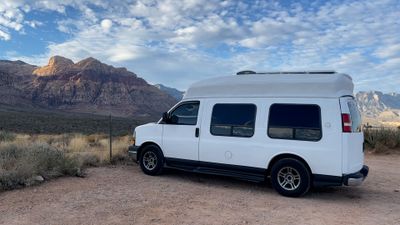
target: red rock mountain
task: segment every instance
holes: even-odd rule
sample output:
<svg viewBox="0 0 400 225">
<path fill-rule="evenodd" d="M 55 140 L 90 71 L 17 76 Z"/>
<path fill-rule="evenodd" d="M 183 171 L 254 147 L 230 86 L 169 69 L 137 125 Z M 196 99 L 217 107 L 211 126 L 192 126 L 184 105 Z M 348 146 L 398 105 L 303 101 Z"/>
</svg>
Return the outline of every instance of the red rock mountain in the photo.
<svg viewBox="0 0 400 225">
<path fill-rule="evenodd" d="M 48 109 L 54 109 L 72 112 L 79 112 L 101 114 L 109 114 L 110 112 L 115 116 L 134 116 L 155 117 L 160 116 L 162 112 L 168 110 L 176 101 L 173 97 L 161 91 L 125 68 L 117 68 L 105 64 L 93 58 L 88 58 L 76 63 L 69 59 L 59 56 L 55 56 L 49 59 L 48 65 L 43 67 L 39 67 L 27 64 L 21 61 L 0 61 L 0 103 L 11 105 L 20 105 L 28 107 L 40 107 Z"/>
</svg>

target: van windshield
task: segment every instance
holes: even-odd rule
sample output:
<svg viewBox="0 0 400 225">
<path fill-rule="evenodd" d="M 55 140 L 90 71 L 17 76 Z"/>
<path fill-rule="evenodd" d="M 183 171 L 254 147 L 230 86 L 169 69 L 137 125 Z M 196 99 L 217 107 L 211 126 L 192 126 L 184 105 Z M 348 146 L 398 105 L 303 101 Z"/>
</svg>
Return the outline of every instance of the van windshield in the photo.
<svg viewBox="0 0 400 225">
<path fill-rule="evenodd" d="M 361 118 L 360 113 L 358 109 L 357 104 L 355 101 L 348 101 L 348 105 L 350 113 L 350 115 L 352 123 L 352 132 L 361 132 Z"/>
</svg>

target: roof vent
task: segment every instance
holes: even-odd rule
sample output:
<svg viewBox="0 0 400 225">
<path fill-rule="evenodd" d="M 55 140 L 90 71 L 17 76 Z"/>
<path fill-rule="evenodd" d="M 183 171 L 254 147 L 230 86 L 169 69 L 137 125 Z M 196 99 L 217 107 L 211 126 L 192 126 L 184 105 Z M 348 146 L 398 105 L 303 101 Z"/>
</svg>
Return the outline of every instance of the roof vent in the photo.
<svg viewBox="0 0 400 225">
<path fill-rule="evenodd" d="M 236 73 L 236 75 L 244 75 L 257 74 L 256 72 L 249 70 L 244 70 L 246 71 L 241 71 Z"/>
<path fill-rule="evenodd" d="M 266 75 L 287 74 L 334 74 L 337 72 L 335 71 L 327 70 L 323 70 L 317 71 L 319 70 L 311 71 L 279 71 L 261 72 L 257 72 L 249 70 L 245 70 L 243 71 L 237 72 L 236 75 L 255 75 L 253 74 Z"/>
<path fill-rule="evenodd" d="M 325 70 L 327 71 L 284 71 L 262 72 L 256 73 L 259 74 L 334 74 L 337 72 L 333 71 Z"/>
</svg>

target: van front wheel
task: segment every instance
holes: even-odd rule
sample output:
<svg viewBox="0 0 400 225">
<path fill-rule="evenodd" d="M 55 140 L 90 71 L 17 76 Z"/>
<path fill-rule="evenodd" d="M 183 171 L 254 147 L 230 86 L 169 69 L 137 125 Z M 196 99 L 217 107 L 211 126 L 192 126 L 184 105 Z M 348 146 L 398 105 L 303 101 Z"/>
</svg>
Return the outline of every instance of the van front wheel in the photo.
<svg viewBox="0 0 400 225">
<path fill-rule="evenodd" d="M 163 168 L 164 159 L 159 148 L 157 146 L 151 145 L 147 145 L 149 146 L 145 146 L 141 153 L 141 155 L 139 161 L 140 166 L 143 172 L 148 175 L 157 175 L 161 173 Z"/>
<path fill-rule="evenodd" d="M 294 159 L 282 159 L 274 164 L 271 170 L 271 182 L 274 189 L 280 194 L 284 196 L 293 197 L 297 197 L 301 196 L 305 194 L 309 191 L 311 184 L 311 176 L 309 171 L 303 163 L 298 160 Z"/>
</svg>

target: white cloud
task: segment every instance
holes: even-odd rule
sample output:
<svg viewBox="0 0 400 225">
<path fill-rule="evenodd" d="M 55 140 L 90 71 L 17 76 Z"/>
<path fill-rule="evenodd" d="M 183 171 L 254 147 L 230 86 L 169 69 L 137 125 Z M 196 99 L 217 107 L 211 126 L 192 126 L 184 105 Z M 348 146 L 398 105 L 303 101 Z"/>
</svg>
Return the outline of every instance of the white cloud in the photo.
<svg viewBox="0 0 400 225">
<path fill-rule="evenodd" d="M 231 43 L 235 41 L 243 35 L 243 28 L 239 27 L 236 21 L 231 19 L 224 21 L 220 16 L 216 15 L 211 15 L 202 21 L 190 26 L 180 28 L 174 31 L 174 36 L 168 40 L 172 43 L 181 44 L 185 44 L 189 46 L 206 46 L 211 47 L 221 43 Z"/>
<path fill-rule="evenodd" d="M 25 21 L 25 14 L 31 12 L 32 10 L 36 10 L 48 12 L 57 12 L 66 15 L 66 8 L 69 6 L 78 9 L 83 16 L 85 20 L 88 20 L 94 22 L 98 20 L 95 11 L 89 6 L 95 6 L 104 8 L 108 7 L 109 2 L 105 0 L 66 0 L 60 1 L 38 0 L 0 0 L 0 27 L 4 27 L 21 33 L 21 34 L 25 33 L 24 30 L 24 25 L 27 25 L 33 28 L 37 28 L 38 25 L 42 25 L 42 22 L 33 20 L 31 21 Z M 8 40 L 11 38 L 10 31 L 6 29 L 2 29 L 2 39 Z M 60 28 L 61 31 L 64 28 Z M 5 36 L 9 37 L 6 39 Z"/>
<path fill-rule="evenodd" d="M 2 39 L 6 41 L 10 40 L 10 38 L 11 38 L 9 34 L 5 32 L 0 29 L 0 39 Z"/>
<path fill-rule="evenodd" d="M 130 60 L 134 60 L 137 59 L 142 58 L 146 55 L 147 49 L 141 46 L 131 45 L 127 46 L 119 44 L 117 44 L 106 52 L 108 55 L 108 60 L 112 62 L 122 62 Z"/>
<path fill-rule="evenodd" d="M 377 66 L 378 69 L 382 69 L 395 71 L 398 74 L 400 74 L 400 57 L 395 57 L 397 58 L 391 58 L 386 60 L 381 64 Z"/>
<path fill-rule="evenodd" d="M 33 28 L 37 28 L 39 26 L 43 25 L 43 23 L 39 21 L 33 20 L 31 21 L 25 21 L 24 23 L 28 25 Z"/>
<path fill-rule="evenodd" d="M 0 2 L 0 27 L 3 27 L 17 31 L 21 30 L 23 26 L 23 11 L 17 7 L 22 6 L 20 2 L 16 1 L 17 2 L 9 1 L 5 0 L 4 2 Z M 7 33 L 9 37 L 10 36 L 8 30 L 3 29 L 2 33 Z"/>
<path fill-rule="evenodd" d="M 399 56 L 400 54 L 400 43 L 398 44 L 396 44 L 384 46 L 380 48 L 379 48 L 375 51 L 375 55 L 380 58 L 386 58 L 394 56 Z"/>
<path fill-rule="evenodd" d="M 108 32 L 111 28 L 113 24 L 111 20 L 109 19 L 105 19 L 101 21 L 101 27 L 102 27 L 104 31 Z"/>
<path fill-rule="evenodd" d="M 43 59 L 55 54 L 63 55 L 76 61 L 89 56 L 98 58 L 106 62 L 120 66 L 125 66 L 152 82 L 160 82 L 184 89 L 193 81 L 214 75 L 228 74 L 243 69 L 265 70 L 296 69 L 333 69 L 353 75 L 358 89 L 389 89 L 398 81 L 399 69 L 400 33 L 399 16 L 400 6 L 397 0 L 374 1 L 368 0 L 349 2 L 319 2 L 303 5 L 295 3 L 284 6 L 278 1 L 252 1 L 186 0 L 179 1 L 167 0 L 142 0 L 113 2 L 105 0 L 67 0 L 63 1 L 29 0 L 2 0 L 0 4 L 0 39 L 9 41 L 11 30 L 22 32 L 25 25 L 37 27 L 39 23 L 24 21 L 24 14 L 37 10 L 58 12 L 64 15 L 64 19 L 56 21 L 59 30 L 70 35 L 69 39 L 61 43 L 50 43 L 46 52 L 38 57 Z M 80 18 L 76 19 L 68 18 L 66 7 L 72 7 L 79 11 Z M 376 82 L 376 77 L 386 77 L 380 82 Z"/>
</svg>

